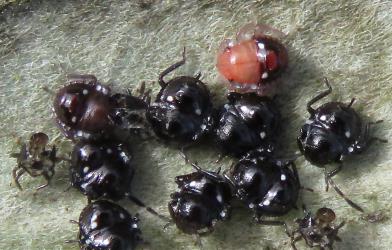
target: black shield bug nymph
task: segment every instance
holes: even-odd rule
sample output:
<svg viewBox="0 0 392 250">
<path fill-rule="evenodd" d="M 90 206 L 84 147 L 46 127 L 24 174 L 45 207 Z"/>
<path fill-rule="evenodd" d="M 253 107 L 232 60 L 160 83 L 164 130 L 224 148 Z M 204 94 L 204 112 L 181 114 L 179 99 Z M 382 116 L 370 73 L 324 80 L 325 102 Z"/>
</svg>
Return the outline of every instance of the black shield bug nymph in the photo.
<svg viewBox="0 0 392 250">
<path fill-rule="evenodd" d="M 105 198 L 113 200 L 118 200 L 127 197 L 131 189 L 131 185 L 135 170 L 130 150 L 121 143 L 117 143 L 104 141 L 88 142 L 83 141 L 75 145 L 73 150 L 70 171 L 71 184 L 78 189 L 90 199 L 94 200 L 100 198 Z"/>
<path fill-rule="evenodd" d="M 126 198 L 133 202 L 137 205 L 143 207 L 152 214 L 159 217 L 165 221 L 167 218 L 159 214 L 154 210 L 146 205 L 140 200 L 131 194 L 131 185 L 135 171 L 135 167 L 133 161 L 133 156 L 129 148 L 121 143 L 104 140 L 99 141 L 82 141 L 75 145 L 73 150 L 70 171 L 71 186 L 75 187 L 87 196 L 88 200 L 107 199 L 115 201 Z"/>
<path fill-rule="evenodd" d="M 77 139 L 90 139 L 96 137 L 100 137 L 104 134 L 110 132 L 113 123 L 110 118 L 114 108 L 114 103 L 110 97 L 110 89 L 98 82 L 95 76 L 91 75 L 70 75 L 68 78 L 68 85 L 65 86 L 58 91 L 54 99 L 53 108 L 58 126 L 64 135 L 72 140 Z"/>
<path fill-rule="evenodd" d="M 64 135 L 71 140 L 99 140 L 103 138 L 115 138 L 123 142 L 129 134 L 139 133 L 147 123 L 145 117 L 145 111 L 150 101 L 149 90 L 145 92 L 145 87 L 143 83 L 139 92 L 140 96 L 133 96 L 129 90 L 127 94 L 119 93 L 112 95 L 110 88 L 98 82 L 95 76 L 91 75 L 69 75 L 68 84 L 59 90 L 56 95 L 53 106 L 54 112 L 58 126 Z"/>
<path fill-rule="evenodd" d="M 217 172 L 206 171 L 200 168 L 196 163 L 192 163 L 192 165 L 196 170 L 196 172 L 184 175 L 178 176 L 175 179 L 179 189 L 179 191 L 171 194 L 171 200 L 168 205 L 170 214 L 174 222 L 181 231 L 188 234 L 202 235 L 211 232 L 216 222 L 221 220 L 225 220 L 229 218 L 230 210 L 230 203 L 232 196 L 230 185 L 224 177 Z"/>
<path fill-rule="evenodd" d="M 128 211 L 118 205 L 108 201 L 102 200 L 88 204 L 82 211 L 79 218 L 79 221 L 71 221 L 79 226 L 79 230 L 78 241 L 81 249 L 86 250 L 130 250 L 135 249 L 138 244 L 142 242 L 141 236 L 141 232 L 138 226 L 139 219 L 130 215 Z M 71 243 L 75 241 L 67 241 Z"/>
<path fill-rule="evenodd" d="M 232 92 L 227 95 L 228 102 L 219 110 L 214 132 L 215 140 L 225 155 L 226 154 L 241 157 L 246 153 L 257 148 L 263 148 L 273 150 L 275 144 L 274 139 L 278 132 L 280 126 L 281 118 L 279 111 L 271 99 L 267 97 L 262 97 L 252 93 L 241 94 Z"/>
<path fill-rule="evenodd" d="M 313 104 L 331 93 L 332 88 L 325 77 L 325 83 L 328 89 L 319 94 L 307 103 L 307 107 L 310 117 L 303 126 L 297 139 L 299 149 L 307 160 L 314 165 L 325 169 L 324 173 L 327 189 L 329 184 L 335 189 L 337 193 L 347 201 L 349 205 L 358 210 L 363 212 L 362 208 L 347 198 L 337 187 L 331 178 L 338 173 L 342 168 L 342 163 L 345 157 L 349 155 L 358 154 L 362 152 L 375 140 L 386 142 L 385 140 L 370 136 L 370 126 L 375 123 L 367 123 L 363 130 L 362 122 L 357 112 L 351 107 L 355 99 L 352 99 L 350 103 L 346 104 L 341 102 L 328 102 L 315 109 L 311 108 Z M 338 167 L 331 172 L 327 172 L 325 165 L 338 162 Z"/>
<path fill-rule="evenodd" d="M 273 221 L 261 219 L 265 216 L 272 217 L 281 216 L 289 212 L 291 209 L 296 208 L 296 204 L 301 186 L 296 167 L 293 160 L 277 159 L 269 152 L 263 149 L 259 149 L 250 152 L 242 158 L 235 164 L 231 168 L 229 174 L 226 178 L 230 181 L 234 190 L 234 195 L 247 207 L 254 211 L 254 218 L 257 223 L 267 225 L 281 225 L 285 227 L 286 234 L 288 232 L 286 223 L 281 221 Z"/>
<path fill-rule="evenodd" d="M 159 77 L 159 82 L 161 89 L 156 98 L 155 102 L 150 105 L 147 110 L 146 116 L 152 127 L 155 133 L 158 137 L 171 142 L 186 144 L 191 144 L 197 141 L 205 135 L 211 130 L 213 120 L 212 117 L 212 104 L 209 91 L 204 83 L 200 81 L 200 73 L 197 77 L 181 76 L 174 78 L 166 83 L 163 78 L 169 73 L 181 66 L 185 63 L 185 48 L 182 60 L 174 64 L 162 72 Z"/>
<path fill-rule="evenodd" d="M 31 135 L 30 139 L 28 144 L 24 143 L 21 146 L 20 153 L 12 153 L 11 156 L 17 159 L 17 167 L 14 168 L 12 172 L 13 179 L 17 187 L 21 190 L 23 190 L 19 182 L 19 178 L 25 173 L 29 173 L 28 174 L 33 177 L 42 176 L 46 179 L 46 184 L 41 185 L 36 189 L 41 189 L 47 186 L 52 178 L 55 172 L 54 168 L 56 163 L 61 159 L 56 157 L 56 148 L 54 145 L 49 149 L 47 148 L 49 139 L 47 135 L 41 132 L 39 132 Z"/>
</svg>

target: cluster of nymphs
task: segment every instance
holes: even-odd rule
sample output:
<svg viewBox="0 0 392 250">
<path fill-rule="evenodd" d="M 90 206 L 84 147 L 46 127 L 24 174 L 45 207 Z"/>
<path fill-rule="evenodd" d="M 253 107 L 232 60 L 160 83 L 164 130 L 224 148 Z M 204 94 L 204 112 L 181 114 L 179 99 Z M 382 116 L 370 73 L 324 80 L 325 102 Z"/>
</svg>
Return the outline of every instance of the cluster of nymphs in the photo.
<svg viewBox="0 0 392 250">
<path fill-rule="evenodd" d="M 139 136 L 143 132 L 154 134 L 162 141 L 181 147 L 185 160 L 193 166 L 195 172 L 175 177 L 179 190 L 171 195 L 168 207 L 172 222 L 184 233 L 202 235 L 211 232 L 216 222 L 229 218 L 231 211 L 231 200 L 237 199 L 253 212 L 256 223 L 283 226 L 291 241 L 291 245 L 295 250 L 295 242 L 303 238 L 309 247 L 317 246 L 321 249 L 332 249 L 334 242 L 339 241 L 338 232 L 345 222 L 334 225 L 335 214 L 331 209 L 322 207 L 313 215 L 305 210 L 304 218 L 298 219 L 292 231 L 284 221 L 264 219 L 284 215 L 297 206 L 299 192 L 302 188 L 294 162 L 297 157 L 278 157 L 276 153 L 280 133 L 281 115 L 271 96 L 275 81 L 288 66 L 288 52 L 279 39 L 282 33 L 269 27 L 261 25 L 247 25 L 238 33 L 237 40 L 225 40 L 217 57 L 217 68 L 229 86 L 227 102 L 219 107 L 214 107 L 208 87 L 200 80 L 200 76 L 181 76 L 165 81 L 165 76 L 185 63 L 185 49 L 182 59 L 162 72 L 159 77 L 160 90 L 154 101 L 150 102 L 150 92 L 141 87 L 139 95 L 125 94 L 112 94 L 110 89 L 91 75 L 75 75 L 70 77 L 68 85 L 57 91 L 53 106 L 56 121 L 63 134 L 75 143 L 70 164 L 71 185 L 88 197 L 89 204 L 82 212 L 78 221 L 74 221 L 79 227 L 78 241 L 82 249 L 132 249 L 141 242 L 141 232 L 138 227 L 138 219 L 132 216 L 124 209 L 112 202 L 127 198 L 156 215 L 164 218 L 131 194 L 131 182 L 135 172 L 129 140 L 145 140 Z M 300 130 L 297 141 L 300 151 L 311 164 L 324 168 L 327 164 L 336 163 L 338 168 L 330 172 L 325 171 L 326 184 L 331 186 L 355 209 L 363 212 L 362 208 L 347 198 L 333 182 L 331 178 L 342 169 L 342 163 L 346 156 L 362 152 L 373 140 L 381 140 L 371 136 L 369 130 L 371 123 L 363 124 L 356 111 L 352 108 L 353 100 L 347 104 L 340 102 L 327 102 L 314 109 L 313 104 L 327 96 L 333 90 L 325 78 L 327 90 L 320 93 L 308 102 L 307 109 L 310 116 Z M 56 157 L 56 147 L 48 148 L 48 137 L 42 133 L 35 133 L 27 145 L 23 145 L 19 154 L 14 154 L 18 162 L 13 174 L 16 185 L 20 188 L 18 180 L 25 171 L 32 176 L 42 176 L 49 182 L 53 175 L 55 163 L 63 159 Z M 183 150 L 202 140 L 218 146 L 222 155 L 238 158 L 232 166 L 224 171 L 208 171 L 188 159 Z"/>
</svg>

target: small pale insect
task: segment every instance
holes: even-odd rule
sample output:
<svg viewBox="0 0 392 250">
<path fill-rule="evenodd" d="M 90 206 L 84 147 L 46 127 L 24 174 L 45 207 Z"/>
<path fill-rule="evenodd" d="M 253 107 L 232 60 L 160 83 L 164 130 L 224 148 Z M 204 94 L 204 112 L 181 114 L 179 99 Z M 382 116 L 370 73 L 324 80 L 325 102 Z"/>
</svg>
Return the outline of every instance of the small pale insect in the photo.
<svg viewBox="0 0 392 250">
<path fill-rule="evenodd" d="M 295 243 L 303 238 L 305 242 L 309 247 L 318 247 L 321 249 L 333 249 L 334 243 L 342 241 L 338 234 L 340 229 L 344 226 L 345 222 L 341 222 L 340 224 L 336 225 L 333 224 L 336 216 L 333 210 L 328 208 L 323 207 L 317 210 L 315 217 L 309 212 L 304 209 L 305 216 L 302 218 L 296 220 L 297 226 L 295 230 L 291 233 L 291 245 L 294 250 L 297 250 Z"/>
<path fill-rule="evenodd" d="M 36 189 L 41 189 L 48 186 L 55 172 L 55 166 L 61 159 L 56 156 L 57 149 L 54 145 L 50 148 L 48 144 L 49 142 L 49 137 L 45 133 L 39 132 L 31 135 L 29 142 L 21 144 L 20 153 L 12 153 L 11 156 L 17 159 L 17 166 L 13 169 L 12 174 L 13 179 L 16 186 L 21 190 L 23 190 L 19 182 L 20 177 L 27 172 L 30 176 L 35 177 L 42 176 L 47 182 Z"/>
</svg>

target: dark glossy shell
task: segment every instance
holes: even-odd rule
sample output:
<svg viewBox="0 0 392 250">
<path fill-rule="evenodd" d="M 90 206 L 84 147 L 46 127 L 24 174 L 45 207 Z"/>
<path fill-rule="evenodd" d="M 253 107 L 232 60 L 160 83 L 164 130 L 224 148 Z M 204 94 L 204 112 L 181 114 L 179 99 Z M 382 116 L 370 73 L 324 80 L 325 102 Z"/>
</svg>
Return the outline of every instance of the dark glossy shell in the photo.
<svg viewBox="0 0 392 250">
<path fill-rule="evenodd" d="M 101 141 L 99 142 L 81 142 L 75 145 L 72 156 L 72 163 L 70 169 L 70 174 L 71 184 L 91 199 L 105 198 L 113 200 L 118 200 L 123 198 L 128 195 L 131 189 L 131 184 L 134 173 L 134 167 L 132 161 L 132 156 L 129 150 L 122 144 Z"/>
<path fill-rule="evenodd" d="M 300 187 L 298 178 L 294 172 L 288 167 L 292 162 L 282 161 L 274 159 L 268 154 L 258 151 L 252 151 L 240 160 L 231 170 L 231 177 L 235 187 L 235 195 L 248 207 L 255 211 L 255 215 L 259 217 L 264 215 L 269 216 L 278 216 L 283 215 L 296 206 Z"/>
<path fill-rule="evenodd" d="M 110 89 L 106 86 L 99 83 L 94 75 L 74 75 L 69 77 L 69 84 L 59 90 L 54 101 L 54 111 L 56 118 L 56 122 L 65 136 L 73 140 L 99 140 L 103 138 L 107 139 L 114 137 L 119 140 L 124 140 L 131 132 L 138 132 L 144 129 L 146 124 L 145 117 L 145 112 L 148 105 L 146 101 L 149 97 L 148 95 L 149 91 L 144 92 L 144 86 L 140 96 L 133 96 L 130 92 L 126 94 L 117 94 L 111 95 Z"/>
<path fill-rule="evenodd" d="M 185 76 L 181 76 L 173 79 L 168 82 L 166 86 L 161 89 L 155 101 L 147 110 L 146 116 L 157 136 L 163 139 L 180 143 L 190 143 L 196 141 L 211 130 L 212 122 L 212 104 L 210 98 L 210 94 L 206 86 L 197 78 Z"/>
<path fill-rule="evenodd" d="M 256 42 L 259 49 L 258 54 L 262 54 L 264 52 L 259 48 L 264 48 L 265 51 L 267 51 L 267 55 L 265 55 L 265 63 L 266 71 L 269 75 L 265 78 L 262 78 L 261 81 L 269 81 L 274 79 L 278 77 L 286 70 L 288 63 L 288 55 L 287 51 L 285 47 L 279 40 L 274 38 L 270 36 L 260 35 L 256 35 L 254 38 Z M 268 51 L 273 51 L 276 57 L 273 59 L 268 56 Z"/>
<path fill-rule="evenodd" d="M 258 148 L 273 149 L 274 140 L 279 131 L 281 119 L 280 113 L 272 100 L 267 97 L 261 97 L 252 93 L 243 94 L 233 93 L 229 93 L 228 98 L 229 102 L 222 107 L 219 112 L 216 124 L 215 133 L 215 141 L 224 153 L 239 157 L 252 150 Z"/>
<path fill-rule="evenodd" d="M 360 118 L 356 111 L 352 108 L 343 103 L 337 102 L 329 102 L 324 104 L 320 107 L 316 109 L 314 117 L 310 117 L 313 121 L 322 124 L 326 128 L 332 131 L 333 133 L 342 138 L 342 139 L 346 144 L 350 144 L 355 142 L 361 135 L 362 123 Z"/>
<path fill-rule="evenodd" d="M 79 242 L 81 249 L 90 250 L 129 250 L 134 249 L 141 240 L 141 232 L 138 226 L 138 219 L 133 217 L 123 208 L 111 202 L 101 200 L 92 203 L 86 206 L 81 213 L 79 219 Z"/>
<path fill-rule="evenodd" d="M 204 230 L 211 230 L 216 221 L 228 218 L 230 210 L 231 190 L 229 185 L 222 177 L 215 178 L 199 172 L 195 172 L 190 174 L 176 177 L 176 182 L 181 191 L 171 194 L 172 199 L 168 205 L 171 216 L 179 229 L 186 233 L 191 234 L 201 233 Z"/>
<path fill-rule="evenodd" d="M 315 114 L 311 116 L 301 130 L 300 135 L 297 140 L 300 150 L 304 155 L 312 164 L 320 166 L 334 162 L 340 162 L 344 155 L 348 155 L 356 151 L 355 144 L 361 140 L 362 128 L 362 122 L 355 110 L 345 104 L 338 102 L 329 102 L 316 109 Z"/>
<path fill-rule="evenodd" d="M 96 135 L 99 135 L 109 131 L 112 126 L 110 118 L 110 115 L 113 111 L 114 105 L 110 98 L 110 89 L 98 83 L 86 83 L 78 82 L 76 83 L 72 83 L 60 89 L 55 97 L 53 105 L 57 124 L 65 136 L 70 139 L 81 138 L 88 139 Z"/>
</svg>

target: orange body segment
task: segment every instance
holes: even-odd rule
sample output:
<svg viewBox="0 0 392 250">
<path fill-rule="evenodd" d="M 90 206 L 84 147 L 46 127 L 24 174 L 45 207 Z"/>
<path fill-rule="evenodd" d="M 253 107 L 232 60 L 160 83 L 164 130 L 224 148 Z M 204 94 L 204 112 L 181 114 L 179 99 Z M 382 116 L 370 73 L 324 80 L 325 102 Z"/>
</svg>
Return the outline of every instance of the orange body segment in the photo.
<svg viewBox="0 0 392 250">
<path fill-rule="evenodd" d="M 257 49 L 258 49 L 254 40 L 247 40 L 249 41 L 244 41 L 237 44 L 232 47 L 225 50 L 218 55 L 217 63 L 217 67 L 219 71 L 227 80 L 239 83 L 258 83 L 260 79 L 263 69 L 263 65 L 257 57 Z"/>
</svg>

